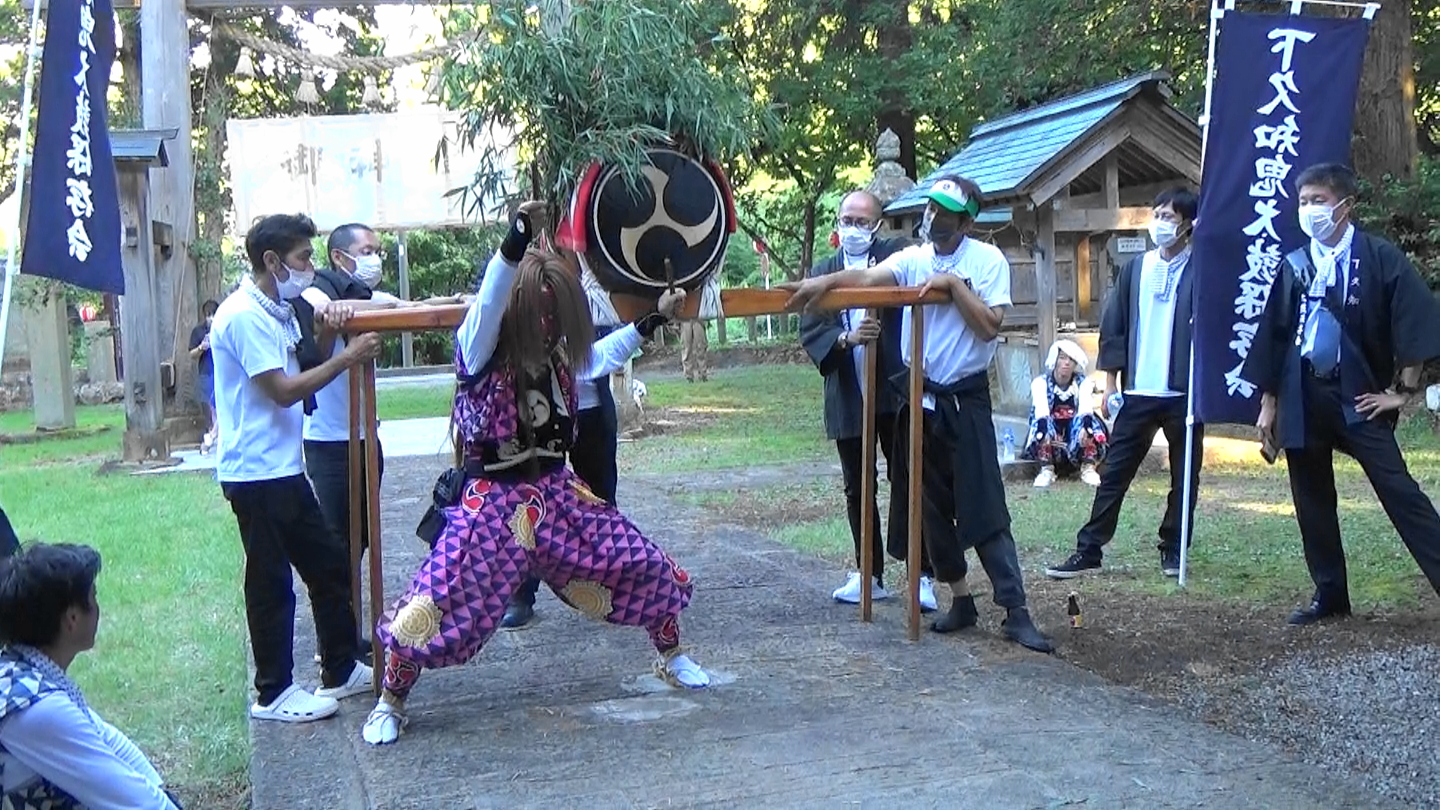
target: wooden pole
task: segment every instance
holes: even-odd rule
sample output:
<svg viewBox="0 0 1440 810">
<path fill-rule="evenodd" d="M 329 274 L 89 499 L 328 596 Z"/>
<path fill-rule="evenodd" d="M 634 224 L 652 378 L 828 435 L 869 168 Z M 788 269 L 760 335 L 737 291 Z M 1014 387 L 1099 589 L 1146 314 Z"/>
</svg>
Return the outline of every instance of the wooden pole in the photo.
<svg viewBox="0 0 1440 810">
<path fill-rule="evenodd" d="M 357 631 L 363 631 L 364 619 L 362 592 L 361 562 L 364 544 L 362 514 L 365 504 L 362 494 L 365 481 L 362 458 L 360 425 L 361 413 L 361 379 L 353 369 L 348 374 L 348 409 L 349 413 L 348 462 L 348 473 L 349 521 L 348 532 L 351 567 L 350 572 L 352 608 Z M 375 665 L 379 668 L 380 662 L 374 661 Z"/>
<path fill-rule="evenodd" d="M 126 293 L 120 298 L 121 335 L 125 364 L 124 389 L 125 395 L 126 429 L 123 439 L 123 456 L 126 461 L 158 460 L 169 458 L 169 441 L 163 429 L 163 391 L 161 387 L 160 354 L 161 348 L 157 328 L 161 313 L 157 311 L 155 252 L 149 205 L 149 166 L 121 169 L 117 174 L 122 230 L 122 263 Z"/>
<path fill-rule="evenodd" d="M 1035 257 L 1039 350 L 1043 354 L 1054 341 L 1056 334 L 1056 259 L 1053 201 L 1048 201 L 1037 209 L 1037 239 L 1035 247 Z"/>
<path fill-rule="evenodd" d="M 364 442 L 365 474 L 364 488 L 368 521 L 367 529 L 369 544 L 369 597 L 372 628 L 378 627 L 384 608 L 383 555 L 379 503 L 379 449 L 376 404 L 375 362 L 365 362 L 351 370 L 352 376 L 357 370 L 362 374 L 361 389 L 363 400 L 365 436 L 372 440 Z M 383 672 L 384 662 L 379 634 L 372 631 L 372 662 L 376 669 Z M 383 678 L 376 677 L 374 691 L 378 698 L 383 685 Z"/>
<path fill-rule="evenodd" d="M 407 236 L 405 231 L 400 231 L 397 236 L 398 280 L 399 297 L 408 301 L 411 294 L 410 285 Z M 402 368 L 411 368 L 414 364 L 413 333 L 407 331 L 401 334 L 402 360 Z"/>
<path fill-rule="evenodd" d="M 141 73 L 141 108 L 143 127 L 154 130 L 176 129 L 176 136 L 165 143 L 169 165 L 153 179 L 150 190 L 149 213 L 153 218 L 171 226 L 171 245 L 154 260 L 155 298 L 153 314 L 159 351 L 156 361 L 173 364 L 176 391 L 189 391 L 197 366 L 187 358 L 189 332 L 199 321 L 198 291 L 191 247 L 195 234 L 193 148 L 189 18 L 184 0 L 148 0 L 140 5 Z M 192 404 L 173 397 L 170 407 L 187 412 Z M 158 399 L 165 393 L 157 389 L 151 395 Z M 147 219 L 141 226 L 147 230 L 152 226 Z"/>
<path fill-rule="evenodd" d="M 907 635 L 910 641 L 919 641 L 921 610 L 919 600 L 919 587 L 923 556 L 922 539 L 922 516 L 923 466 L 922 443 L 923 434 L 924 324 L 923 306 L 911 305 L 911 326 L 908 415 L 909 420 L 907 509 L 908 513 L 908 543 L 907 558 L 909 605 Z"/>
<path fill-rule="evenodd" d="M 1075 296 L 1075 315 L 1077 323 L 1095 324 L 1093 295 L 1092 290 L 1091 251 L 1090 234 L 1080 233 L 1076 235 L 1074 260 Z M 1044 346 L 1041 351 L 1048 351 L 1048 346 Z"/>
<path fill-rule="evenodd" d="M 860 564 L 862 581 L 861 598 L 861 621 L 868 622 L 872 621 L 872 583 L 875 564 L 873 557 L 875 497 L 878 480 L 873 473 L 876 463 L 876 438 L 875 429 L 877 402 L 877 343 L 872 341 L 864 346 L 862 356 L 864 378 L 861 383 L 862 397 L 862 474 L 860 520 Z M 877 310 L 867 310 L 867 317 L 878 318 Z"/>
</svg>

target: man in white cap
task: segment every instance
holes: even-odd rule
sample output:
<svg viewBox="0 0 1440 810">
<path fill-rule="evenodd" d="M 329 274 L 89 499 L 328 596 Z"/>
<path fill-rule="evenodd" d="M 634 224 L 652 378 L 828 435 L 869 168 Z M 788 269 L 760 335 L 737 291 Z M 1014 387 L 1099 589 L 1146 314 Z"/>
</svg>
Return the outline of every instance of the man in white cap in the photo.
<svg viewBox="0 0 1440 810">
<path fill-rule="evenodd" d="M 924 539 L 938 580 L 951 584 L 952 607 L 931 625 L 933 631 L 945 633 L 975 626 L 979 615 L 967 585 L 965 551 L 973 547 L 992 584 L 994 602 L 1007 611 L 1001 629 L 1006 638 L 1043 653 L 1053 651 L 1053 644 L 1035 626 L 1028 612 L 999 462 L 988 378 L 1005 312 L 1011 305 L 1009 264 L 999 248 L 967 236 L 981 207 L 980 188 L 971 180 L 951 175 L 938 178 L 929 191 L 923 226 L 928 242 L 898 252 L 871 268 L 846 270 L 780 286 L 793 292 L 786 308 L 807 308 L 831 289 L 846 287 L 912 286 L 948 294 L 951 303 L 926 306 L 921 358 L 910 357 L 911 314 L 907 307 L 902 323 L 902 358 L 907 367 L 920 361 L 925 376 L 923 461 Z M 898 435 L 913 428 L 905 424 Z"/>
</svg>

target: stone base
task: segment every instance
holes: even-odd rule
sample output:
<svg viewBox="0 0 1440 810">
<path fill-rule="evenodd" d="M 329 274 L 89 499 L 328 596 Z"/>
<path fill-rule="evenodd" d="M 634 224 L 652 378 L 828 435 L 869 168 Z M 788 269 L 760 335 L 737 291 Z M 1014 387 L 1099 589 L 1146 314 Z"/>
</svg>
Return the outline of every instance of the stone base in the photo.
<svg viewBox="0 0 1440 810">
<path fill-rule="evenodd" d="M 123 439 L 123 459 L 128 462 L 155 461 L 164 461 L 170 459 L 170 440 L 166 431 L 162 430 L 152 434 L 145 434 L 135 430 L 126 430 Z"/>
</svg>

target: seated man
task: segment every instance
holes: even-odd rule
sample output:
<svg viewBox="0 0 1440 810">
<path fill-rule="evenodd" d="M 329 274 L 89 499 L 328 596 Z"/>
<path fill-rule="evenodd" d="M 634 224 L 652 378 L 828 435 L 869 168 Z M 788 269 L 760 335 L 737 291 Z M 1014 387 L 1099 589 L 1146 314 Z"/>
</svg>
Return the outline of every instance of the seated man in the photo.
<svg viewBox="0 0 1440 810">
<path fill-rule="evenodd" d="M 1044 373 L 1033 380 L 1030 425 L 1024 458 L 1040 462 L 1042 467 L 1034 482 L 1036 488 L 1048 488 L 1056 479 L 1058 473 L 1071 473 L 1078 468 L 1081 480 L 1092 486 L 1099 486 L 1100 479 L 1096 466 L 1103 458 L 1107 438 L 1105 425 L 1096 411 L 1093 386 L 1085 375 L 1088 359 L 1083 350 L 1073 341 L 1060 339 L 1049 348 Z"/>
<path fill-rule="evenodd" d="M 102 563 L 96 550 L 83 546 L 33 544 L 0 562 L 0 806 L 16 808 L 174 810 L 179 806 L 164 790 L 163 780 L 133 742 L 89 708 L 78 686 L 65 673 L 78 654 L 94 647 L 100 614 L 94 585 Z"/>
</svg>

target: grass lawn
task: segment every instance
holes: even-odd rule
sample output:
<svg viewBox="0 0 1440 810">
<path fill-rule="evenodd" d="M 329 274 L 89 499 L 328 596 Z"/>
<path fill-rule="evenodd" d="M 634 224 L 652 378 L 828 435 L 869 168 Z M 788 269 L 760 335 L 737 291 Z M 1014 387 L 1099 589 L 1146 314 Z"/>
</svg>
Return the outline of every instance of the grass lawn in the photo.
<svg viewBox="0 0 1440 810">
<path fill-rule="evenodd" d="M 0 445 L 0 501 L 23 540 L 85 543 L 101 551 L 104 567 L 97 586 L 102 618 L 96 650 L 77 659 L 71 672 L 91 703 L 105 718 L 129 734 L 192 805 L 215 807 L 244 790 L 248 751 L 245 632 L 240 583 L 242 557 L 233 517 L 212 477 L 204 474 L 141 476 L 96 474 L 101 461 L 118 456 L 124 413 L 118 405 L 77 409 L 77 421 L 82 428 L 111 427 L 109 431 L 75 438 L 52 438 L 29 444 Z M 22 433 L 34 430 L 28 413 L 0 414 L 0 433 Z"/>
</svg>

